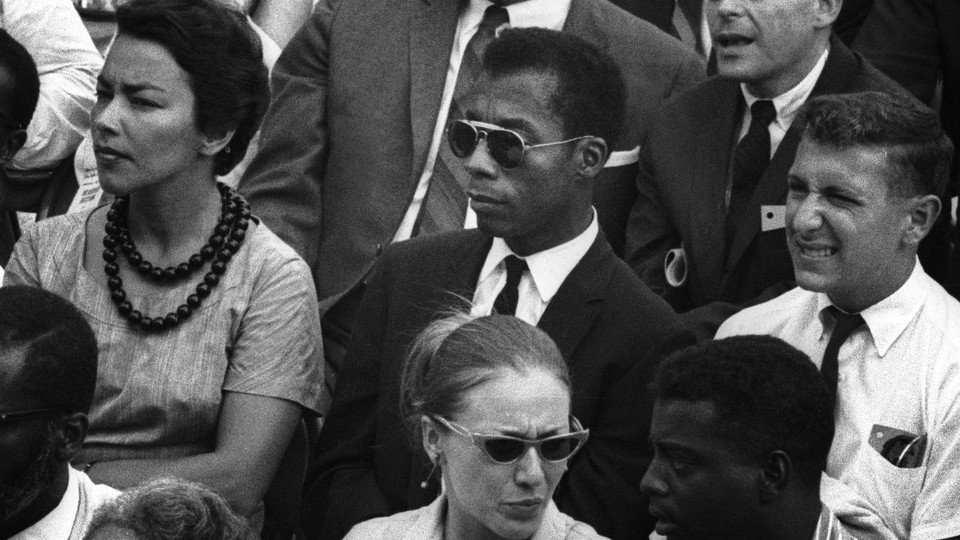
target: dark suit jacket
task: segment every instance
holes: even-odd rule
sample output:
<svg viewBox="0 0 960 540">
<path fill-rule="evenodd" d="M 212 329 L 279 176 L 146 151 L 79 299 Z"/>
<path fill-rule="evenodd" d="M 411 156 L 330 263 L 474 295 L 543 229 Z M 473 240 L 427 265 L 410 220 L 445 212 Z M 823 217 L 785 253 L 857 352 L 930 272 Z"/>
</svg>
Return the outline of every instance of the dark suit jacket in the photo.
<svg viewBox="0 0 960 540">
<path fill-rule="evenodd" d="M 754 299 L 773 286 L 772 295 L 785 290 L 779 285 L 793 280 L 793 270 L 783 228 L 762 232 L 760 211 L 762 205 L 785 205 L 787 190 L 786 176 L 793 162 L 801 134 L 793 128 L 784 137 L 759 183 L 737 228 L 728 256 L 724 261 L 725 192 L 744 105 L 739 83 L 714 77 L 686 92 L 668 106 L 652 131 L 642 152 L 638 186 L 639 196 L 631 214 L 627 242 L 628 263 L 654 291 L 663 294 L 679 312 L 718 302 L 692 316 L 708 336 L 739 306 Z M 833 37 L 827 63 L 810 96 L 871 90 L 903 92 L 900 87 Z M 667 283 L 663 267 L 664 257 L 670 249 L 680 247 L 682 241 L 687 257 L 687 282 L 682 288 L 671 288 Z"/>
<path fill-rule="evenodd" d="M 322 431 L 319 462 L 306 497 L 307 531 L 312 538 L 339 538 L 355 523 L 375 516 L 386 515 L 428 504 L 439 492 L 435 474 L 427 490 L 419 487 L 431 471 L 419 441 L 408 440 L 399 413 L 399 382 L 402 364 L 412 339 L 432 320 L 472 297 L 479 274 L 492 240 L 475 229 L 418 238 L 395 245 L 385 252 L 365 295 L 332 407 Z M 669 306 L 642 284 L 613 252 L 601 234 L 552 299 L 538 326 L 551 336 L 568 362 L 574 391 L 572 412 L 591 432 L 589 444 L 573 458 L 555 496 L 561 510 L 594 526 L 602 534 L 629 540 L 644 537 L 653 527 L 637 488 L 650 457 L 646 446 L 651 408 L 644 391 L 654 365 L 651 347 L 678 328 L 677 317 Z"/>
<path fill-rule="evenodd" d="M 909 90 L 924 103 L 933 103 L 938 82 L 942 76 L 942 91 L 940 97 L 940 116 L 943 127 L 952 140 L 956 149 L 960 148 L 960 2 L 953 0 L 877 0 L 853 47 L 878 68 Z M 954 296 L 960 297 L 960 238 L 955 235 L 956 248 L 954 265 L 950 268 L 943 259 L 947 256 L 941 251 L 944 241 L 936 238 L 937 233 L 943 235 L 945 231 L 935 229 L 925 241 L 929 246 L 921 245 L 920 257 L 926 271 L 947 286 Z M 960 180 L 960 150 L 955 150 L 949 189 L 944 202 L 957 193 Z M 948 223 L 950 219 L 946 217 L 941 221 Z"/>
<path fill-rule="evenodd" d="M 395 235 L 422 173 L 437 118 L 459 12 L 458 0 L 323 0 L 311 19 L 284 50 L 272 73 L 272 102 L 263 124 L 260 149 L 239 186 L 260 217 L 311 265 L 322 308 L 331 305 L 367 274 L 379 252 Z M 621 67 L 628 86 L 629 107 L 626 133 L 611 145 L 614 150 L 631 150 L 665 98 L 703 78 L 700 60 L 671 37 L 603 0 L 573 0 L 564 30 L 586 39 L 611 55 Z M 634 193 L 635 168 L 609 181 L 598 179 L 597 202 L 602 227 L 621 238 Z"/>
</svg>

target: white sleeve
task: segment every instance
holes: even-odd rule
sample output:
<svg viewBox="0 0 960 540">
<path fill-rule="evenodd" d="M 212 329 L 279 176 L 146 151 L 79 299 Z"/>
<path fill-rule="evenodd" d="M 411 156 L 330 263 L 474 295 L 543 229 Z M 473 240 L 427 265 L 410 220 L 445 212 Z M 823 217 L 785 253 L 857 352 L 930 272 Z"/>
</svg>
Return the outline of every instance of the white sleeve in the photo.
<svg viewBox="0 0 960 540">
<path fill-rule="evenodd" d="M 10 165 L 20 169 L 50 169 L 74 151 L 90 125 L 89 112 L 95 102 L 95 86 L 103 61 L 83 23 L 70 0 L 1 0 L 0 5 L 0 19 L 3 29 L 26 48 L 36 63 L 40 79 L 40 95 L 36 109 L 27 131 L 28 137 L 26 144 L 16 155 Z"/>
</svg>

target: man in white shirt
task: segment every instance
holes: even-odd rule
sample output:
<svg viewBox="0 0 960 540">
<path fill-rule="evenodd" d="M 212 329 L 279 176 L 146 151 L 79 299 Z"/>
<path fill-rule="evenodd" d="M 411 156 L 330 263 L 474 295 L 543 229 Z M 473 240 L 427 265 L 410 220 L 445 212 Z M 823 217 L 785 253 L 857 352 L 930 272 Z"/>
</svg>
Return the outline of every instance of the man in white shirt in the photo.
<svg viewBox="0 0 960 540">
<path fill-rule="evenodd" d="M 741 307 L 765 293 L 768 299 L 792 286 L 793 273 L 783 237 L 783 209 L 786 193 L 786 176 L 795 154 L 800 134 L 790 128 L 798 108 L 812 96 L 862 91 L 907 92 L 851 51 L 830 32 L 843 2 L 836 0 L 711 0 L 704 5 L 717 62 L 717 75 L 697 85 L 667 105 L 653 127 L 641 153 L 637 200 L 631 213 L 627 234 L 626 260 L 648 286 L 661 294 L 680 312 L 694 311 L 684 316 L 701 327 L 703 337 L 711 337 L 720 323 Z"/>
<path fill-rule="evenodd" d="M 479 228 L 431 235 L 396 244 L 385 252 L 366 292 L 331 411 L 322 429 L 316 476 L 308 480 L 308 533 L 317 538 L 341 538 L 351 526 L 366 519 L 426 505 L 436 497 L 440 486 L 421 447 L 410 446 L 399 412 L 399 374 L 411 341 L 430 321 L 452 309 L 472 309 L 473 314 L 508 313 L 538 326 L 554 339 L 569 364 L 573 389 L 572 413 L 591 431 L 591 442 L 573 458 L 553 497 L 562 511 L 595 527 L 600 534 L 620 540 L 643 537 L 652 527 L 636 488 L 650 455 L 644 450 L 650 411 L 641 391 L 654 365 L 654 346 L 678 327 L 676 315 L 618 260 L 599 229 L 592 201 L 594 183 L 610 152 L 606 139 L 616 132 L 624 101 L 623 81 L 611 59 L 583 40 L 569 34 L 541 29 L 506 30 L 487 50 L 476 89 L 464 101 L 463 115 L 449 125 L 447 145 L 471 174 L 468 190 Z"/>
<path fill-rule="evenodd" d="M 118 494 L 112 487 L 95 485 L 84 473 L 70 467 L 70 461 L 80 449 L 87 431 L 87 412 L 92 401 L 96 379 L 97 345 L 92 331 L 81 313 L 66 300 L 38 288 L 15 286 L 0 288 L 0 457 L 0 538 L 19 540 L 80 540 L 96 506 Z"/>
<path fill-rule="evenodd" d="M 955 473 L 960 451 L 960 305 L 924 272 L 916 257 L 917 246 L 930 230 L 941 210 L 940 198 L 946 185 L 952 149 L 933 112 L 903 97 L 876 93 L 821 97 L 808 103 L 799 120 L 803 136 L 790 175 L 786 211 L 786 236 L 799 288 L 737 314 L 720 327 L 717 338 L 738 334 L 770 334 L 781 338 L 808 354 L 818 365 L 836 396 L 836 432 L 825 472 L 852 489 L 823 498 L 844 519 L 841 508 L 859 507 L 876 514 L 898 538 L 933 540 L 960 536 L 960 477 Z"/>
</svg>

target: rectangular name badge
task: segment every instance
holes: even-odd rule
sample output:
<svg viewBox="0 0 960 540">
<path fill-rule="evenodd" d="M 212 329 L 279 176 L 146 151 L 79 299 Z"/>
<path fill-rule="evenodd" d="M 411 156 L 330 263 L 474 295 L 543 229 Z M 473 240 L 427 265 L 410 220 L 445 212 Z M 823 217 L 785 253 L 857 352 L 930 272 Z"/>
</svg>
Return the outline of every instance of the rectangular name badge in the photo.
<svg viewBox="0 0 960 540">
<path fill-rule="evenodd" d="M 785 227 L 785 205 L 761 205 L 761 231 L 764 232 L 782 229 Z"/>
</svg>

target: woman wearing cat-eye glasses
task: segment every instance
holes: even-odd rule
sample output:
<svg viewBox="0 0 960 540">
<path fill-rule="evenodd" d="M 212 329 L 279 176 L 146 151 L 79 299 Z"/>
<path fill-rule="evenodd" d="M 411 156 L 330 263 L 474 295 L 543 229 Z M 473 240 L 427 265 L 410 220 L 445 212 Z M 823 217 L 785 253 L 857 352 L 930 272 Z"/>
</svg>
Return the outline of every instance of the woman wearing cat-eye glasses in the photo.
<svg viewBox="0 0 960 540">
<path fill-rule="evenodd" d="M 346 540 L 386 539 L 477 540 L 489 538 L 550 540 L 602 538 L 589 526 L 561 513 L 551 499 L 568 461 L 583 445 L 590 434 L 570 415 L 571 389 L 567 367 L 557 347 L 544 332 L 514 317 L 497 315 L 474 318 L 465 314 L 456 314 L 432 323 L 418 337 L 405 364 L 401 385 L 401 409 L 415 439 L 440 473 L 442 491 L 437 500 L 427 507 L 361 523 L 352 529 Z"/>
</svg>

